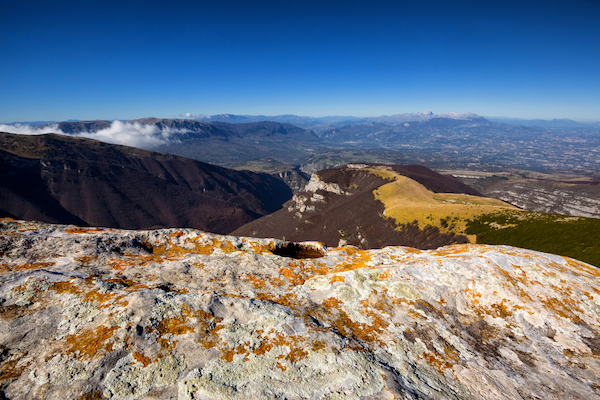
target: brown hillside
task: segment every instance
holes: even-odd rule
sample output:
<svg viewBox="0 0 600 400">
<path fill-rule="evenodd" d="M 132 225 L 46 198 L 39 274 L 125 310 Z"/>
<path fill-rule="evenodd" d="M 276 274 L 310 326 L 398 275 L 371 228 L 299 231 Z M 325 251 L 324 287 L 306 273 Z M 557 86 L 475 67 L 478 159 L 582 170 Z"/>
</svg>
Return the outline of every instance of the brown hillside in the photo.
<svg viewBox="0 0 600 400">
<path fill-rule="evenodd" d="M 266 174 L 232 170 L 184 158 L 122 146 L 113 145 L 88 139 L 67 137 L 53 134 L 29 136 L 0 133 L 0 214 L 7 217 L 56 223 L 71 223 L 84 226 L 99 226 L 132 229 L 143 229 L 157 227 L 191 227 L 218 233 L 227 233 L 256 218 L 279 209 L 283 203 L 291 197 L 291 190 L 282 182 Z"/>
<path fill-rule="evenodd" d="M 364 248 L 378 248 L 390 245 L 404 245 L 423 249 L 434 248 L 447 244 L 468 242 L 466 236 L 440 231 L 439 227 L 431 226 L 420 227 L 418 222 L 398 224 L 391 218 L 385 217 L 385 205 L 375 198 L 374 190 L 392 181 L 385 176 L 391 172 L 409 177 L 434 193 L 461 193 L 474 194 L 478 192 L 453 178 L 439 174 L 425 167 L 416 165 L 400 166 L 387 166 L 363 163 L 319 171 L 314 175 L 304 191 L 294 196 L 288 207 L 249 223 L 233 232 L 236 235 L 259 237 L 271 237 L 294 241 L 317 240 L 329 246 L 336 246 L 345 243 Z M 385 167 L 379 175 L 375 169 L 379 167 Z"/>
</svg>

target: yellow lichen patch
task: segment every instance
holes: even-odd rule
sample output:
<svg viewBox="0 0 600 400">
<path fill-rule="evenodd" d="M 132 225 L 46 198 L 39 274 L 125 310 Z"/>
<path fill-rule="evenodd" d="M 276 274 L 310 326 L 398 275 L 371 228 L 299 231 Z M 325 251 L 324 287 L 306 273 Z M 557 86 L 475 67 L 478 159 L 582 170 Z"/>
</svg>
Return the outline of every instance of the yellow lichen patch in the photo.
<svg viewBox="0 0 600 400">
<path fill-rule="evenodd" d="M 507 305 L 505 303 L 505 299 L 500 303 L 496 303 L 491 305 L 490 307 L 490 311 L 488 311 L 488 314 L 496 318 L 498 317 L 502 318 L 506 318 L 512 315 L 512 311 L 508 309 Z"/>
<path fill-rule="evenodd" d="M 578 305 L 576 301 L 570 298 L 564 298 L 560 299 L 554 298 L 547 298 L 545 299 L 541 299 L 542 303 L 550 310 L 552 310 L 555 314 L 560 316 L 564 318 L 570 319 L 574 323 L 580 323 L 584 321 L 577 315 L 573 312 L 575 311 L 584 315 L 584 311 L 578 307 Z"/>
<path fill-rule="evenodd" d="M 185 324 L 187 319 L 185 315 L 169 318 L 165 318 L 161 320 L 156 329 L 162 337 L 167 334 L 178 335 L 182 335 L 194 331 L 194 328 L 190 327 Z"/>
<path fill-rule="evenodd" d="M 266 281 L 264 280 L 251 275 L 245 275 L 243 279 L 244 279 L 248 281 L 253 285 L 255 289 L 260 289 L 265 287 Z"/>
<path fill-rule="evenodd" d="M 308 352 L 304 350 L 304 340 L 302 337 L 292 336 L 287 336 L 277 333 L 275 337 L 276 338 L 263 340 L 260 345 L 252 349 L 252 352 L 256 355 L 263 355 L 267 353 L 277 346 L 288 347 L 289 351 L 285 356 L 279 358 L 284 358 L 290 362 L 295 363 L 305 358 L 308 356 Z"/>
<path fill-rule="evenodd" d="M 350 257 L 349 257 L 345 263 L 341 263 L 330 269 L 332 273 L 340 272 L 353 270 L 370 267 L 366 264 L 371 261 L 372 255 L 364 250 L 358 250 Z"/>
<path fill-rule="evenodd" d="M 263 301 L 267 301 L 278 304 L 288 307 L 292 309 L 299 309 L 300 305 L 297 300 L 297 296 L 292 293 L 288 293 L 283 295 L 279 295 L 267 292 L 257 293 L 255 297 Z"/>
<path fill-rule="evenodd" d="M 134 290 L 149 288 L 147 285 L 140 283 L 130 279 L 123 278 L 119 277 L 121 278 L 117 278 L 107 279 L 106 282 L 109 282 L 118 283 L 124 286 L 125 286 L 126 289 L 131 291 Z"/>
<path fill-rule="evenodd" d="M 477 292 L 469 288 L 465 288 L 463 291 L 464 293 L 470 297 L 471 297 L 472 301 L 472 303 L 476 305 L 479 304 L 479 300 L 482 298 L 483 294 L 479 292 Z M 475 284 L 474 280 L 473 283 L 474 284 Z"/>
<path fill-rule="evenodd" d="M 76 353 L 76 357 L 82 359 L 90 359 L 95 356 L 99 356 L 105 351 L 110 351 L 113 343 L 106 343 L 112 336 L 115 330 L 120 328 L 117 326 L 110 327 L 100 326 L 94 329 L 84 331 L 78 335 L 67 335 L 66 340 L 70 346 L 69 351 L 71 353 Z"/>
<path fill-rule="evenodd" d="M 11 266 L 7 264 L 0 264 L 0 271 L 4 272 L 7 271 L 14 271 L 16 272 L 21 270 L 40 269 L 47 268 L 56 264 L 53 262 L 35 262 L 31 263 L 27 262 L 25 263 Z"/>
<path fill-rule="evenodd" d="M 437 369 L 442 375 L 444 369 L 452 368 L 454 365 L 454 363 L 450 362 L 444 358 L 437 355 L 437 354 L 429 352 L 430 353 L 423 353 L 421 356 L 427 363 Z"/>
<path fill-rule="evenodd" d="M 377 279 L 379 280 L 383 280 L 387 279 L 392 276 L 392 271 L 389 269 L 388 269 L 381 272 L 377 273 Z"/>
<path fill-rule="evenodd" d="M 133 358 L 144 365 L 144 367 L 147 367 L 152 362 L 150 358 L 145 356 L 142 353 L 136 352 L 133 353 Z"/>
<path fill-rule="evenodd" d="M 96 302 L 99 306 L 107 302 L 112 299 L 119 295 L 116 293 L 101 293 L 95 290 L 90 290 L 85 293 L 82 298 L 81 302 Z"/>
<path fill-rule="evenodd" d="M 237 248 L 229 241 L 225 240 L 221 240 L 214 238 L 210 244 L 195 244 L 195 248 L 193 252 L 200 254 L 208 255 L 213 254 L 216 249 L 220 249 L 223 253 L 229 253 L 239 251 L 241 250 Z M 186 252 L 190 252 L 190 250 L 186 250 Z"/>
<path fill-rule="evenodd" d="M 599 268 L 585 264 L 580 261 L 571 258 L 565 257 L 564 257 L 569 267 L 577 271 L 585 271 L 585 272 L 594 276 L 598 278 L 600 278 L 600 268 Z"/>
<path fill-rule="evenodd" d="M 331 284 L 335 283 L 336 282 L 345 282 L 345 280 L 344 276 L 337 275 L 333 275 L 335 276 L 332 276 L 329 282 Z"/>
<path fill-rule="evenodd" d="M 19 378 L 23 372 L 31 363 L 24 363 L 17 367 L 17 365 L 28 352 L 24 352 L 19 354 L 14 355 L 0 365 L 0 382 L 5 380 Z"/>
<path fill-rule="evenodd" d="M 222 321 L 222 318 L 216 318 L 213 315 L 202 310 L 192 310 L 190 306 L 183 304 L 181 315 L 171 318 L 166 318 L 160 321 L 156 327 L 148 326 L 144 329 L 148 332 L 158 331 L 159 336 L 157 340 L 165 350 L 172 350 L 176 342 L 172 342 L 162 337 L 169 334 L 174 335 L 181 335 L 194 332 L 198 335 L 198 341 L 206 348 L 214 347 L 217 341 L 216 332 L 224 327 L 216 325 Z M 193 318 L 197 321 L 191 325 L 190 321 Z"/>
<path fill-rule="evenodd" d="M 100 232 L 104 230 L 105 229 L 97 228 L 84 228 L 76 226 L 70 226 L 64 229 L 64 231 L 68 233 L 80 234 L 92 232 Z"/>
<path fill-rule="evenodd" d="M 221 357 L 224 360 L 230 363 L 233 362 L 233 359 L 236 354 L 238 354 L 236 350 L 234 349 L 226 349 L 228 350 L 223 350 L 223 353 Z"/>
<path fill-rule="evenodd" d="M 60 282 L 56 282 L 51 285 L 48 289 L 56 292 L 56 294 L 70 293 L 71 294 L 79 294 L 83 291 L 82 290 L 74 284 L 70 282 L 64 281 Z"/>
<path fill-rule="evenodd" d="M 287 278 L 289 284 L 295 286 L 303 285 L 306 279 L 301 272 L 301 264 L 296 266 L 293 262 L 289 262 L 290 268 L 281 268 L 278 272 Z"/>
<path fill-rule="evenodd" d="M 342 308 L 342 302 L 335 298 L 328 298 L 321 303 L 330 313 L 330 315 L 336 315 L 331 321 L 334 328 L 344 336 L 351 337 L 366 343 L 383 345 L 381 334 L 390 324 L 383 320 L 381 313 L 375 313 L 364 308 L 368 303 L 363 303 L 363 307 L 362 314 L 371 319 L 372 324 L 358 323 L 352 320 Z"/>
<path fill-rule="evenodd" d="M 276 365 L 276 367 L 282 370 L 282 371 L 286 371 L 287 369 L 287 367 L 282 365 L 278 362 Z"/>
<path fill-rule="evenodd" d="M 313 352 L 314 352 L 318 351 L 327 347 L 326 343 L 321 341 L 314 341 L 312 344 L 312 348 Z"/>
<path fill-rule="evenodd" d="M 148 257 L 140 256 L 131 256 L 125 259 L 113 259 L 107 260 L 106 265 L 111 268 L 118 271 L 122 271 L 127 269 L 133 266 L 142 265 L 149 261 Z"/>
<path fill-rule="evenodd" d="M 269 243 L 265 245 L 262 245 L 258 243 L 251 241 L 246 240 L 248 239 L 243 238 L 242 240 L 243 242 L 248 244 L 251 248 L 253 253 L 259 254 L 272 253 L 272 252 L 275 248 L 274 244 L 273 243 Z"/>
</svg>

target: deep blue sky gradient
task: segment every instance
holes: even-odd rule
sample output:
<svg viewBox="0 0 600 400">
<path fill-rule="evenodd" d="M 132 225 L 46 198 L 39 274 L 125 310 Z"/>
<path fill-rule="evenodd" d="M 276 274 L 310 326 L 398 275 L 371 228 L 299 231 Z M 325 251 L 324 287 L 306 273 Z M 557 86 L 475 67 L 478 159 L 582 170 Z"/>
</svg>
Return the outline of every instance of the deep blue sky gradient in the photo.
<svg viewBox="0 0 600 400">
<path fill-rule="evenodd" d="M 481 115 L 526 118 L 569 118 L 580 121 L 600 121 L 600 0 L 455 2 L 429 1 L 414 2 L 362 1 L 160 1 L 45 2 L 12 0 L 0 3 L 0 116 L 0 122 L 79 119 L 132 119 L 151 116 L 172 118 L 187 112 L 194 114 L 292 114 L 313 116 L 336 115 L 373 116 L 410 112 L 474 112 Z"/>
</svg>

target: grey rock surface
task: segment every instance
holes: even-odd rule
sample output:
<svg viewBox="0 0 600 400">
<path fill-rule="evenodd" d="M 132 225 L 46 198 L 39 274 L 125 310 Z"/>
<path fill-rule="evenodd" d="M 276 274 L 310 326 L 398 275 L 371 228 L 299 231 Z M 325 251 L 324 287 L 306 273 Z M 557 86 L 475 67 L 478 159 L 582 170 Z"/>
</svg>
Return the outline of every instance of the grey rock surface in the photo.
<svg viewBox="0 0 600 400">
<path fill-rule="evenodd" d="M 592 266 L 562 257 L 504 246 L 455 245 L 425 252 L 401 246 L 362 251 L 352 247 L 326 248 L 314 242 L 295 246 L 305 252 L 285 253 L 286 242 L 215 235 L 189 229 L 131 231 L 31 223 L 5 219 L 0 221 L 0 398 L 17 399 L 551 399 L 600 399 L 600 271 Z M 317 258 L 290 258 L 276 254 L 309 255 Z"/>
<path fill-rule="evenodd" d="M 559 214 L 595 218 L 600 218 L 600 185 L 584 184 L 574 184 L 546 181 L 539 181 L 528 179 L 509 182 L 500 182 L 482 191 L 486 196 L 496 198 L 510 203 L 524 209 L 534 211 Z"/>
</svg>

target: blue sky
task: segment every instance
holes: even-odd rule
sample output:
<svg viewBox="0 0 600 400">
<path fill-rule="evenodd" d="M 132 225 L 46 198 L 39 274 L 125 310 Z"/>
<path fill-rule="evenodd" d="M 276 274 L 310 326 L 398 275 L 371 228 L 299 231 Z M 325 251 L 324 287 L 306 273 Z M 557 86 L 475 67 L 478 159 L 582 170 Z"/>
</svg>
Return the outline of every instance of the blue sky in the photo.
<svg viewBox="0 0 600 400">
<path fill-rule="evenodd" d="M 580 121 L 600 121 L 600 0 L 455 2 L 425 1 L 408 3 L 380 1 L 173 1 L 31 2 L 4 1 L 0 6 L 3 22 L 0 29 L 0 122 L 81 119 L 132 119 L 146 117 L 175 117 L 188 112 L 195 114 L 292 114 L 312 116 L 339 115 L 372 116 L 410 112 L 473 112 L 481 115 L 523 118 L 569 118 Z"/>
</svg>

